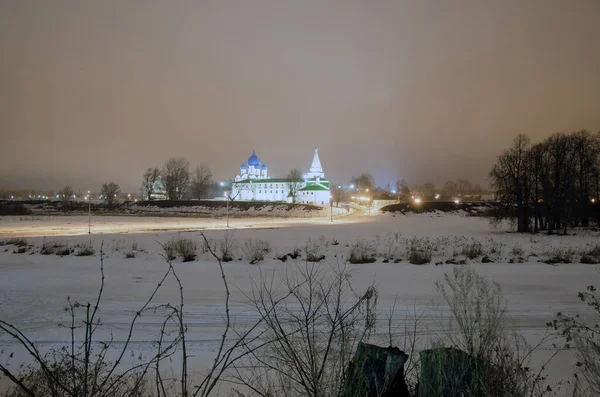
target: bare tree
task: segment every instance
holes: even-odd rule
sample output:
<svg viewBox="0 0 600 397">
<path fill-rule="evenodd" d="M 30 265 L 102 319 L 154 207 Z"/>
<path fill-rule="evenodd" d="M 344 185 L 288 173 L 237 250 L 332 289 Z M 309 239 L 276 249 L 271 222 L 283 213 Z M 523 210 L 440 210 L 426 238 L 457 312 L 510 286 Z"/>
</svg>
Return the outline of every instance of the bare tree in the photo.
<svg viewBox="0 0 600 397">
<path fill-rule="evenodd" d="M 332 200 L 337 204 L 335 205 L 339 207 L 340 202 L 344 200 L 346 196 L 346 192 L 342 186 L 333 184 L 331 186 Z"/>
<path fill-rule="evenodd" d="M 248 361 L 237 367 L 236 380 L 262 396 L 295 396 L 326 397 L 339 395 L 349 362 L 358 343 L 363 340 L 368 339 L 375 325 L 377 292 L 372 285 L 364 293 L 356 294 L 349 283 L 349 272 L 343 267 L 324 268 L 322 264 L 308 263 L 299 265 L 285 275 L 278 287 L 273 279 L 263 278 L 253 284 L 253 292 L 250 300 L 262 319 L 262 332 L 270 343 L 248 355 Z"/>
<path fill-rule="evenodd" d="M 115 204 L 117 200 L 117 196 L 120 192 L 120 188 L 119 185 L 112 181 L 111 182 L 102 184 L 101 191 L 102 196 L 104 201 L 106 202 L 109 207 L 111 207 Z"/>
<path fill-rule="evenodd" d="M 366 189 L 372 190 L 373 187 L 375 183 L 374 184 L 374 179 L 372 175 L 368 173 L 363 173 L 358 176 L 351 179 L 351 183 L 355 185 L 357 189 L 362 190 L 368 190 Z"/>
<path fill-rule="evenodd" d="M 294 168 L 289 171 L 287 178 L 287 182 L 289 190 L 289 193 L 292 199 L 292 202 L 295 203 L 297 199 L 297 194 L 299 190 L 302 185 L 302 172 L 298 169 Z"/>
<path fill-rule="evenodd" d="M 462 196 L 466 196 L 471 194 L 473 187 L 472 183 L 467 179 L 465 178 L 460 178 L 456 180 L 456 186 L 458 195 L 462 197 Z"/>
<path fill-rule="evenodd" d="M 193 197 L 197 199 L 205 198 L 211 181 L 212 175 L 210 168 L 206 165 L 201 165 L 195 169 L 190 187 L 191 192 Z"/>
<path fill-rule="evenodd" d="M 436 192 L 436 188 L 434 184 L 432 183 L 426 183 L 421 186 L 421 195 L 422 193 L 424 199 L 427 200 L 433 200 L 435 197 Z"/>
<path fill-rule="evenodd" d="M 184 157 L 173 157 L 168 159 L 163 167 L 161 175 L 166 192 L 167 199 L 172 200 L 181 200 L 188 189 L 190 180 L 189 163 Z"/>
<path fill-rule="evenodd" d="M 490 173 L 492 185 L 496 190 L 499 197 L 505 201 L 511 202 L 515 202 L 517 206 L 517 227 L 519 232 L 529 232 L 528 191 L 530 187 L 528 183 L 527 154 L 530 143 L 530 139 L 526 135 L 520 134 L 513 140 L 513 145 L 510 149 L 503 152 L 498 158 L 498 162 L 493 167 Z M 459 187 L 459 195 L 461 190 Z"/>
<path fill-rule="evenodd" d="M 447 200 L 456 198 L 458 193 L 458 188 L 456 182 L 452 181 L 453 180 L 448 180 L 441 189 L 440 193 L 443 198 Z"/>
<path fill-rule="evenodd" d="M 160 176 L 160 170 L 156 167 L 152 168 L 148 168 L 145 172 L 143 176 L 142 185 L 141 189 L 143 198 L 148 200 L 152 200 L 152 197 L 155 192 L 155 183 L 159 180 Z"/>
<path fill-rule="evenodd" d="M 71 199 L 74 193 L 73 188 L 69 185 L 65 186 L 65 187 L 58 191 L 58 194 L 60 199 L 64 204 L 68 204 L 68 203 Z"/>
</svg>

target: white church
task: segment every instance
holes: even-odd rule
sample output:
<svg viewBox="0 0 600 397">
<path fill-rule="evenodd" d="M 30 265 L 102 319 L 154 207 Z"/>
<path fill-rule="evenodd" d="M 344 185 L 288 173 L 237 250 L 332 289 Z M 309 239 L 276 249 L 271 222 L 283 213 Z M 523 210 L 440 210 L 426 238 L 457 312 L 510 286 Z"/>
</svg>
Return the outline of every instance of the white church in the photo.
<svg viewBox="0 0 600 397">
<path fill-rule="evenodd" d="M 263 163 L 254 150 L 249 159 L 240 166 L 240 174 L 236 176 L 232 185 L 231 198 L 235 200 L 248 201 L 263 201 L 292 202 L 319 205 L 330 205 L 330 182 L 326 181 L 318 153 L 318 148 L 315 146 L 313 159 L 308 173 L 298 180 L 291 180 L 287 178 L 271 178 L 268 174 L 268 167 Z"/>
</svg>

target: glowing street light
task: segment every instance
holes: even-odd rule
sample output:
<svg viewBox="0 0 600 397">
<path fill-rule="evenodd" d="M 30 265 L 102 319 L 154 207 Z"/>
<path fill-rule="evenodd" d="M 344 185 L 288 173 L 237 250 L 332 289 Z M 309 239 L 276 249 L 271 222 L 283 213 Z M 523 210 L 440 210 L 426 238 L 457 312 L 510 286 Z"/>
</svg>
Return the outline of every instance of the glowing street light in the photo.
<svg viewBox="0 0 600 397">
<path fill-rule="evenodd" d="M 455 204 L 459 204 L 460 202 L 460 200 L 459 199 L 455 199 L 454 202 Z"/>
<path fill-rule="evenodd" d="M 332 223 L 333 221 L 333 195 L 330 195 L 330 219 Z"/>
<path fill-rule="evenodd" d="M 226 227 L 229 228 L 229 201 L 230 197 L 228 192 L 226 190 L 224 193 L 224 196 L 226 200 Z"/>
<path fill-rule="evenodd" d="M 420 204 L 421 202 L 421 198 L 415 198 L 414 201 L 416 204 Z"/>
<path fill-rule="evenodd" d="M 439 194 L 435 194 L 435 199 L 439 199 L 440 198 L 440 194 L 438 193 Z"/>
</svg>

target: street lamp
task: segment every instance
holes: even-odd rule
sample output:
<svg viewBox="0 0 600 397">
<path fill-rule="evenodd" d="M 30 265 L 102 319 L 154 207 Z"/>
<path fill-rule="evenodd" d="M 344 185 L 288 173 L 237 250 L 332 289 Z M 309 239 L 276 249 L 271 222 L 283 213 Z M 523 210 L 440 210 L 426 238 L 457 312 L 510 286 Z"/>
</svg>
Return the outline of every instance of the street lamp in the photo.
<svg viewBox="0 0 600 397">
<path fill-rule="evenodd" d="M 91 234 L 91 200 L 90 191 L 88 191 L 88 194 L 86 199 L 88 200 L 88 234 Z"/>
<path fill-rule="evenodd" d="M 225 191 L 224 195 L 226 199 L 226 227 L 229 228 L 229 201 L 230 197 L 228 191 Z"/>
<path fill-rule="evenodd" d="M 330 195 L 330 217 L 332 223 L 333 221 L 333 195 Z"/>
</svg>

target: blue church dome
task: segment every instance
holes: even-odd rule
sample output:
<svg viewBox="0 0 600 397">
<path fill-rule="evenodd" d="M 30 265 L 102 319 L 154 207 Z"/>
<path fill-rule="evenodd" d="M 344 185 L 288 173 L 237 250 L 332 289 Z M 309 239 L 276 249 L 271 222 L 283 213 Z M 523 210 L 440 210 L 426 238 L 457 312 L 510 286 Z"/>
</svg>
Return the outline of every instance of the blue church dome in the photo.
<svg viewBox="0 0 600 397">
<path fill-rule="evenodd" d="M 263 164 L 261 168 L 263 170 L 267 170 L 268 169 L 266 164 Z"/>
<path fill-rule="evenodd" d="M 240 167 L 242 169 L 247 169 L 248 168 L 245 163 L 244 161 Z"/>
<path fill-rule="evenodd" d="M 253 150 L 252 156 L 248 159 L 248 162 L 247 162 L 249 166 L 255 166 L 253 167 L 258 168 L 261 166 L 261 162 L 259 158 L 256 155 L 255 151 Z"/>
</svg>

